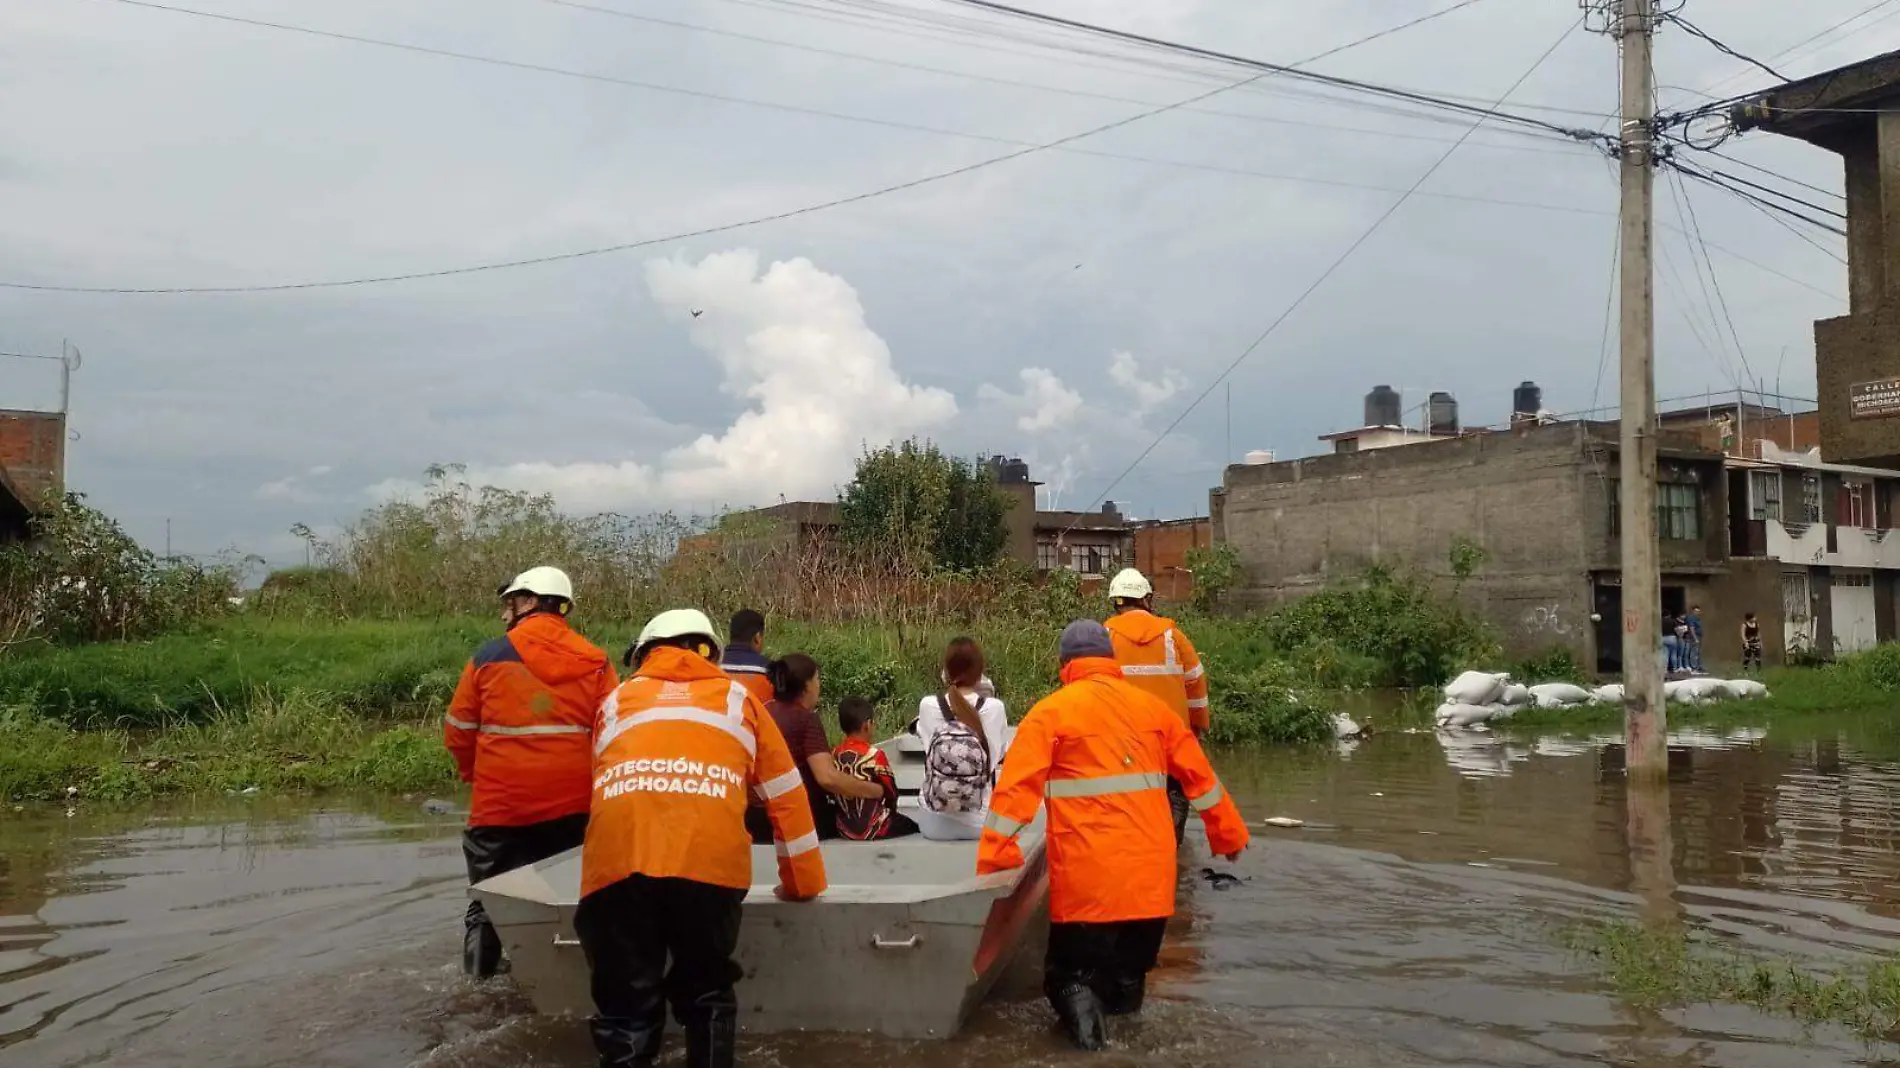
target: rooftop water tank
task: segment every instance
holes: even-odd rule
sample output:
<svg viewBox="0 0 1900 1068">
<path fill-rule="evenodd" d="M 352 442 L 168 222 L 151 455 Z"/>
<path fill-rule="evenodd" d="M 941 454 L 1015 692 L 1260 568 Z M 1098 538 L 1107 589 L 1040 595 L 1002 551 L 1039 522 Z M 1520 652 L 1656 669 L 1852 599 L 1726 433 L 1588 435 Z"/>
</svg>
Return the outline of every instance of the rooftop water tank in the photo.
<svg viewBox="0 0 1900 1068">
<path fill-rule="evenodd" d="M 1428 408 L 1430 432 L 1435 435 L 1456 435 L 1460 429 L 1457 401 L 1451 393 L 1442 391 L 1430 393 Z"/>
<path fill-rule="evenodd" d="M 1271 450 L 1252 450 L 1245 454 L 1244 461 L 1245 465 L 1268 465 L 1275 462 L 1275 453 Z"/>
<path fill-rule="evenodd" d="M 1364 402 L 1365 426 L 1400 426 L 1403 422 L 1401 394 L 1388 385 L 1381 384 L 1374 387 L 1366 396 Z"/>
<path fill-rule="evenodd" d="M 1513 390 L 1512 423 L 1530 420 L 1535 420 L 1542 409 L 1542 390 L 1536 383 L 1526 380 Z"/>
</svg>

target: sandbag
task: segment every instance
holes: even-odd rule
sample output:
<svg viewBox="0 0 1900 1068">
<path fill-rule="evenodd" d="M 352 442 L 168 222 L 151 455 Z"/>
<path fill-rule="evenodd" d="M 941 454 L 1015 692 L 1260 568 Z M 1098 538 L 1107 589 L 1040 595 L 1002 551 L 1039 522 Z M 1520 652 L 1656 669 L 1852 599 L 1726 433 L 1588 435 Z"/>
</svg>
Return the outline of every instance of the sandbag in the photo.
<svg viewBox="0 0 1900 1068">
<path fill-rule="evenodd" d="M 1625 687 L 1621 684 L 1606 684 L 1593 691 L 1591 695 L 1592 699 L 1598 703 L 1615 704 L 1622 704 L 1625 700 Z"/>
<path fill-rule="evenodd" d="M 1507 673 L 1491 673 L 1468 671 L 1461 674 L 1442 689 L 1447 703 L 1479 706 L 1494 703 L 1498 700 L 1509 677 Z"/>
<path fill-rule="evenodd" d="M 1530 687 L 1529 691 L 1540 708 L 1556 708 L 1585 703 L 1590 700 L 1591 694 L 1582 687 L 1567 683 L 1548 683 Z"/>
<path fill-rule="evenodd" d="M 1755 699 L 1766 697 L 1768 691 L 1764 684 L 1756 680 L 1748 679 L 1737 679 L 1727 681 L 1727 688 L 1736 699 Z"/>
<path fill-rule="evenodd" d="M 1358 737 L 1364 733 L 1364 729 L 1344 713 L 1335 713 L 1332 720 L 1336 738 L 1345 739 Z"/>
<path fill-rule="evenodd" d="M 1500 706 L 1490 705 L 1481 705 L 1457 702 L 1447 702 L 1436 709 L 1435 722 L 1437 726 L 1454 728 L 1475 726 L 1486 722 L 1495 717 Z"/>
<path fill-rule="evenodd" d="M 1670 681 L 1664 684 L 1665 699 L 1687 703 L 1700 703 L 1712 700 L 1724 699 L 1728 694 L 1727 685 L 1722 680 L 1702 677 Z"/>
<path fill-rule="evenodd" d="M 1521 707 L 1531 704 L 1534 699 L 1530 689 L 1521 684 L 1515 683 L 1507 683 L 1502 689 L 1496 703 L 1502 704 L 1508 707 Z"/>
</svg>

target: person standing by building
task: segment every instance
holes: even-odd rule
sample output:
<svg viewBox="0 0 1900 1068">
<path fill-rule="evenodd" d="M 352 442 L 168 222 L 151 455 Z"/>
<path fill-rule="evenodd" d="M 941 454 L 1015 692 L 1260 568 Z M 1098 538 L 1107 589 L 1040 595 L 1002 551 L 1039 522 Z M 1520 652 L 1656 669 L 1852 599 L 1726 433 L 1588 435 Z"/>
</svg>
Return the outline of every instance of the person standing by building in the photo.
<svg viewBox="0 0 1900 1068">
<path fill-rule="evenodd" d="M 745 685 L 749 692 L 763 704 L 773 700 L 773 687 L 767 676 L 769 662 L 763 651 L 766 620 L 762 613 L 752 609 L 741 609 L 730 618 L 728 630 L 728 642 L 721 657 L 720 666 L 730 676 Z"/>
<path fill-rule="evenodd" d="M 1689 669 L 1699 673 L 1703 671 L 1703 640 L 1704 636 L 1702 611 L 1699 605 L 1692 605 L 1685 621 L 1688 627 L 1689 649 Z"/>
<path fill-rule="evenodd" d="M 1747 612 L 1741 625 L 1742 653 L 1742 665 L 1745 672 L 1751 668 L 1758 673 L 1762 670 L 1763 647 L 1759 623 L 1755 612 Z"/>
<path fill-rule="evenodd" d="M 1046 801 L 1051 926 L 1045 964 L 1045 993 L 1067 1035 L 1081 1049 L 1100 1049 L 1105 1040 L 1105 1015 L 1136 1014 L 1143 1003 L 1146 976 L 1156 962 L 1168 917 L 1175 913 L 1177 846 L 1166 788 L 1169 781 L 1180 782 L 1190 805 L 1204 819 L 1212 852 L 1234 861 L 1249 844 L 1250 834 L 1194 737 L 1174 711 L 1126 679 L 1107 628 L 1092 620 L 1077 620 L 1063 630 L 1059 643 L 1062 688 L 1033 707 L 1018 728 L 978 844 L 978 874 L 1014 869 L 1025 862 L 1017 839 Z"/>
<path fill-rule="evenodd" d="M 651 1068 L 661 1049 L 667 1000 L 686 1033 L 688 1068 L 725 1068 L 734 1064 L 739 967 L 734 961 L 744 900 L 752 883 L 751 843 L 744 824 L 748 793 L 764 798 L 777 841 L 780 899 L 811 899 L 826 890 L 826 873 L 802 779 L 778 729 L 761 704 L 717 666 L 719 651 L 710 621 L 697 610 L 673 610 L 653 617 L 634 644 L 635 676 L 615 691 L 599 709 L 591 814 L 582 856 L 581 899 L 573 921 L 591 972 L 593 1042 L 604 1066 Z"/>
<path fill-rule="evenodd" d="M 1211 721 L 1205 672 L 1196 650 L 1174 620 L 1153 614 L 1153 587 L 1141 572 L 1132 568 L 1120 571 L 1110 582 L 1108 593 L 1114 613 L 1105 625 L 1113 638 L 1116 656 L 1129 683 L 1159 698 L 1182 719 L 1197 739 L 1204 737 Z M 1179 782 L 1169 782 L 1168 790 L 1177 842 L 1184 836 L 1189 807 Z"/>
<path fill-rule="evenodd" d="M 444 721 L 445 744 L 455 758 L 462 780 L 473 784 L 469 825 L 462 840 L 469 881 L 474 884 L 581 845 L 588 818 L 592 763 L 591 737 L 597 709 L 618 683 L 607 654 L 574 632 L 565 620 L 574 602 L 569 576 L 552 567 L 535 567 L 500 588 L 505 634 L 483 645 L 465 666 Z M 503 947 L 480 902 L 470 901 L 465 917 L 464 972 L 485 980 L 502 965 Z"/>
</svg>

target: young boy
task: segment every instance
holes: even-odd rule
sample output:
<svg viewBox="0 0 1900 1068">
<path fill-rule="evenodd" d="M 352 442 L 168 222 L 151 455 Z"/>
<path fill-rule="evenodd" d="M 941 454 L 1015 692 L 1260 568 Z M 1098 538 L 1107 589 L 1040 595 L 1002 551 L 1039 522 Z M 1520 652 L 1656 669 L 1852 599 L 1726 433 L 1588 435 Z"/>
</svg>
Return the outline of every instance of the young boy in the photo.
<svg viewBox="0 0 1900 1068">
<path fill-rule="evenodd" d="M 883 784 L 885 796 L 875 799 L 834 797 L 838 808 L 837 828 L 841 838 L 856 841 L 882 840 L 916 833 L 916 823 L 897 811 L 898 790 L 888 758 L 872 744 L 876 713 L 870 701 L 860 697 L 847 697 L 841 701 L 838 716 L 844 738 L 833 751 L 833 759 L 843 773 Z"/>
</svg>

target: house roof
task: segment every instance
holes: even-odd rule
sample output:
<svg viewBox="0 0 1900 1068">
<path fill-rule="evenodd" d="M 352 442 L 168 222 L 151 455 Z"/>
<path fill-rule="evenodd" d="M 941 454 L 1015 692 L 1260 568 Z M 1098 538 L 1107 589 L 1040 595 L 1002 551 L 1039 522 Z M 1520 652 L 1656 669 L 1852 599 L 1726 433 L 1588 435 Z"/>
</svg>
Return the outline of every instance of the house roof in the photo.
<svg viewBox="0 0 1900 1068">
<path fill-rule="evenodd" d="M 1733 105 L 1729 117 L 1738 130 L 1761 129 L 1809 142 L 1836 152 L 1843 150 L 1844 138 L 1873 121 L 1875 106 L 1900 96 L 1900 51 L 1894 51 L 1768 89 Z"/>
</svg>

